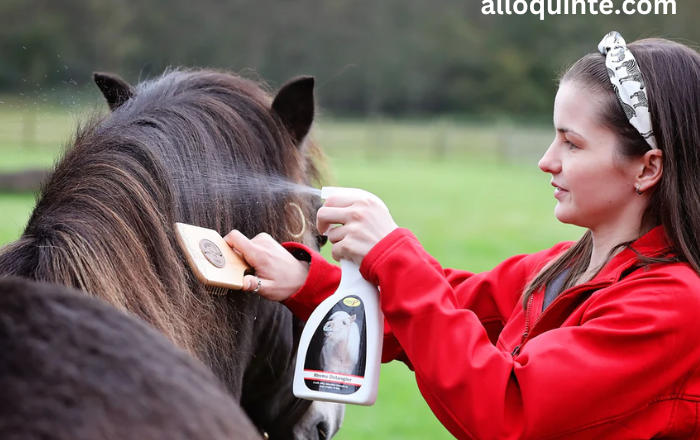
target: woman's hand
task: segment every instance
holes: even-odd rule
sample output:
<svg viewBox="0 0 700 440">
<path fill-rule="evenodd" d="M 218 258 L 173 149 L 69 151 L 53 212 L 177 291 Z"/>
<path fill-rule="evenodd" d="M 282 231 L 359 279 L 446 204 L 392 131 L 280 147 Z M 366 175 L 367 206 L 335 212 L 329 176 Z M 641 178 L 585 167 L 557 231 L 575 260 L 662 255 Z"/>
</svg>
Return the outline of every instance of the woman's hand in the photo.
<svg viewBox="0 0 700 440">
<path fill-rule="evenodd" d="M 245 275 L 243 291 L 254 291 L 258 286 L 258 279 L 260 282 L 260 287 L 257 294 L 269 300 L 276 301 L 284 301 L 300 289 L 307 277 L 309 269 L 308 263 L 297 260 L 283 247 L 268 234 L 262 233 L 250 240 L 237 230 L 233 230 L 223 238 L 233 248 L 240 253 L 243 257 L 256 271 L 256 275 Z"/>
<path fill-rule="evenodd" d="M 319 231 L 326 231 L 326 235 L 332 244 L 332 257 L 338 261 L 342 259 L 350 260 L 359 265 L 367 253 L 383 238 L 398 227 L 385 204 L 377 197 L 370 193 L 337 194 L 328 198 L 317 214 L 317 226 Z M 335 224 L 340 224 L 340 226 L 330 227 Z"/>
</svg>

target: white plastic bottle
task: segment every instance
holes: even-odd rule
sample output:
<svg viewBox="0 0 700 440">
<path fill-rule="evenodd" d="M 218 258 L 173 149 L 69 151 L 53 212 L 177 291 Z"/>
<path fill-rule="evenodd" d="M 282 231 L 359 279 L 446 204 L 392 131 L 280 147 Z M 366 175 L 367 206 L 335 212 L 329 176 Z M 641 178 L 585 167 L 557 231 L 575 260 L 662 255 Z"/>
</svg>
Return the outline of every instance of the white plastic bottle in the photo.
<svg viewBox="0 0 700 440">
<path fill-rule="evenodd" d="M 372 406 L 376 400 L 383 342 L 384 317 L 379 305 L 379 293 L 377 288 L 361 276 L 358 265 L 351 261 L 341 260 L 341 281 L 336 292 L 318 306 L 307 321 L 301 336 L 296 362 L 293 387 L 293 393 L 297 398 Z M 324 200 L 334 194 L 366 192 L 362 190 L 351 188 L 323 187 L 320 195 Z"/>
</svg>

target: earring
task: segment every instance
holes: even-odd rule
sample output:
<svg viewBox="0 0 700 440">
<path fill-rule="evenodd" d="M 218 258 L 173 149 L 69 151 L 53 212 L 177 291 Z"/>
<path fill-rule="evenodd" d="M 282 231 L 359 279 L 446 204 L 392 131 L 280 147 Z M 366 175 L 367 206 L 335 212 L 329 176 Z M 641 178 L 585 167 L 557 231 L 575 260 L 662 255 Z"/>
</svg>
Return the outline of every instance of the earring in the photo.
<svg viewBox="0 0 700 440">
<path fill-rule="evenodd" d="M 643 191 L 640 191 L 640 186 L 638 183 L 635 188 L 636 192 L 638 195 L 642 195 L 643 193 Z"/>
<path fill-rule="evenodd" d="M 299 215 L 301 223 L 301 230 L 297 234 L 293 234 L 288 229 L 287 231 L 293 238 L 298 239 L 304 235 L 306 227 L 306 219 L 303 211 L 300 206 L 296 203 L 292 202 L 288 202 L 286 206 L 291 206 L 296 210 Z"/>
</svg>

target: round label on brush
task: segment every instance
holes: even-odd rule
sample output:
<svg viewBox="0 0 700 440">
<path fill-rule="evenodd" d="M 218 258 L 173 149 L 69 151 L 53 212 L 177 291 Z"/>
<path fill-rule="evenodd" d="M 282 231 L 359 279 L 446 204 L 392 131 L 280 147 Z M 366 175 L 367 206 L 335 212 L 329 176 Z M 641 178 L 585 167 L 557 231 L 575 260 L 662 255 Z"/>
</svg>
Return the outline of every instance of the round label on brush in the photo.
<svg viewBox="0 0 700 440">
<path fill-rule="evenodd" d="M 364 304 L 358 297 L 350 295 L 344 298 L 335 304 L 328 312 L 315 331 L 308 349 L 304 365 L 304 380 L 307 387 L 312 390 L 337 394 L 353 394 L 359 390 L 364 381 L 366 358 L 366 330 Z"/>
<path fill-rule="evenodd" d="M 224 257 L 220 249 L 216 244 L 211 241 L 207 239 L 203 239 L 199 242 L 199 246 L 203 254 L 208 261 L 217 268 L 221 268 L 225 267 L 226 262 Z"/>
</svg>

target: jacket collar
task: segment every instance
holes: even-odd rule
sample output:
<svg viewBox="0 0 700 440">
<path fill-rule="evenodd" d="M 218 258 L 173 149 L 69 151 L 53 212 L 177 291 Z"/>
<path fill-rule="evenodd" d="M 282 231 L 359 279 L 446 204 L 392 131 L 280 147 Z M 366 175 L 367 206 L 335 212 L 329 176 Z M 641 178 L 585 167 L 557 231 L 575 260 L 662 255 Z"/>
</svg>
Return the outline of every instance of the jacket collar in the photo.
<svg viewBox="0 0 700 440">
<path fill-rule="evenodd" d="M 657 257 L 668 256 L 673 253 L 673 248 L 664 230 L 663 226 L 657 226 L 633 242 L 630 246 L 625 248 L 612 258 L 604 267 L 592 281 L 604 280 L 617 281 L 626 270 L 634 266 L 639 259 L 638 254 L 647 257 Z"/>
<path fill-rule="evenodd" d="M 531 328 L 527 328 L 527 323 L 525 336 L 519 348 L 528 340 L 550 329 L 559 327 L 581 302 L 584 294 L 588 293 L 619 281 L 628 270 L 638 267 L 639 258 L 635 251 L 626 247 L 611 259 L 605 267 L 591 280 L 573 287 L 561 293 L 543 313 L 541 309 L 544 294 L 544 288 L 539 290 L 537 294 L 538 299 L 534 303 L 533 310 L 528 306 L 525 313 L 530 313 L 529 318 L 535 321 Z M 653 229 L 635 241 L 631 245 L 639 254 L 648 257 L 654 257 L 669 256 L 673 253 L 663 228 L 660 226 Z"/>
</svg>

